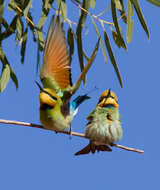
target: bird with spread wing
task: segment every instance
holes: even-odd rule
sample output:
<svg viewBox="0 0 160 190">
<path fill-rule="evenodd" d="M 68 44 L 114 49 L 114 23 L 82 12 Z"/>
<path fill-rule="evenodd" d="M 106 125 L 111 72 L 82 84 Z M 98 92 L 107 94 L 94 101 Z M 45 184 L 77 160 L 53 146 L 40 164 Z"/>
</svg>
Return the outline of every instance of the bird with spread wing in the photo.
<svg viewBox="0 0 160 190">
<path fill-rule="evenodd" d="M 59 14 L 54 21 L 54 17 L 52 17 L 49 28 L 45 44 L 43 59 L 43 63 L 41 67 L 40 74 L 40 78 L 43 85 L 43 89 L 38 82 L 36 82 L 40 90 L 40 120 L 44 128 L 56 131 L 63 131 L 70 127 L 71 127 L 71 123 L 74 116 L 77 112 L 78 106 L 84 101 L 89 98 L 86 94 L 82 96 L 79 96 L 72 101 L 69 100 L 78 89 L 85 75 L 89 69 L 96 55 L 98 49 L 99 43 L 99 39 L 91 56 L 79 77 L 76 83 L 72 86 L 71 75 L 71 71 L 70 64 L 69 55 L 65 38 L 65 36 L 60 19 Z"/>
</svg>

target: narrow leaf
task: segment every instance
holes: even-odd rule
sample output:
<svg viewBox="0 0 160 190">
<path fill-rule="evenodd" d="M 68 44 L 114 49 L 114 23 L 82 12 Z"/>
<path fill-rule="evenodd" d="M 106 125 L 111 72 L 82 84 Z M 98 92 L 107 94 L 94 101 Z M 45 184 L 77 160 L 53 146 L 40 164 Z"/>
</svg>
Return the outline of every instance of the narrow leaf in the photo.
<svg viewBox="0 0 160 190">
<path fill-rule="evenodd" d="M 12 68 L 11 67 L 10 65 L 10 76 L 12 80 L 16 87 L 17 90 L 18 88 L 18 80 Z"/>
<path fill-rule="evenodd" d="M 83 52 L 82 37 L 82 30 L 86 19 L 87 13 L 81 10 L 81 16 L 80 16 L 76 32 L 77 38 L 77 44 L 78 54 L 80 65 L 81 71 L 82 71 L 84 67 L 83 58 Z M 87 10 L 89 9 L 90 0 L 83 0 L 83 2 L 82 7 Z M 84 79 L 84 85 L 85 83 L 85 77 Z"/>
<path fill-rule="evenodd" d="M 138 0 L 130 0 L 134 7 L 140 22 L 144 30 L 145 31 L 148 38 L 150 37 L 147 25 L 146 24 L 145 20 L 140 8 Z"/>
<path fill-rule="evenodd" d="M 119 10 L 120 14 L 121 17 L 125 24 L 126 22 L 127 24 L 127 19 L 125 10 L 123 0 L 119 0 L 120 3 L 122 8 L 123 9 Z"/>
<path fill-rule="evenodd" d="M 2 82 L 3 85 L 2 86 L 3 88 L 1 89 L 4 89 L 4 84 L 8 85 L 7 84 L 7 80 L 10 80 L 8 79 L 7 79 L 9 75 L 9 72 L 11 77 L 11 78 L 13 81 L 17 89 L 18 87 L 18 81 L 16 76 L 14 72 L 9 64 L 9 63 L 6 56 L 5 55 L 1 47 L 0 48 L 0 59 L 4 66 L 7 65 L 7 69 L 5 70 L 8 70 L 8 66 L 10 71 L 8 71 L 10 72 L 5 71 L 6 72 L 5 76 L 6 78 L 5 82 L 6 83 Z"/>
<path fill-rule="evenodd" d="M 133 28 L 133 21 L 131 17 L 133 16 L 133 10 L 132 5 L 130 1 L 131 0 L 128 0 L 128 4 L 127 15 L 127 33 L 126 34 L 127 42 L 130 43 L 132 38 Z"/>
<path fill-rule="evenodd" d="M 111 6 L 112 12 L 112 16 L 116 31 L 121 45 L 121 47 L 125 48 L 127 51 L 127 47 L 123 39 L 123 37 L 121 33 L 120 26 L 118 24 L 117 14 L 116 13 L 115 0 L 111 0 Z"/>
<path fill-rule="evenodd" d="M 102 38 L 101 37 L 100 33 L 96 24 L 93 18 L 91 18 L 93 24 L 98 37 L 100 39 L 100 43 L 102 50 L 105 61 L 107 64 L 107 57 L 105 49 Z"/>
<path fill-rule="evenodd" d="M 50 4 L 49 1 L 51 0 L 47 0 L 43 1 L 44 3 L 44 9 L 48 10 L 46 9 L 50 8 Z"/>
<path fill-rule="evenodd" d="M 110 59 L 115 71 L 119 81 L 121 87 L 123 88 L 123 86 L 121 76 L 117 65 L 116 60 L 111 47 L 108 36 L 105 30 L 104 32 L 104 38 L 106 46 Z"/>
<path fill-rule="evenodd" d="M 151 3 L 152 3 L 152 4 L 157 6 L 160 7 L 160 0 L 146 0 Z"/>
<path fill-rule="evenodd" d="M 17 21 L 16 25 L 17 33 L 16 38 L 21 44 L 23 32 L 24 28 L 23 23 L 20 16 L 17 18 Z"/>
<path fill-rule="evenodd" d="M 69 28 L 68 30 L 67 39 L 69 47 L 69 51 L 70 63 L 72 60 L 72 56 L 74 52 L 74 40 L 72 28 Z"/>
<path fill-rule="evenodd" d="M 26 3 L 28 3 L 23 12 L 24 16 L 27 17 L 28 15 L 29 9 L 30 9 L 32 4 L 32 0 L 30 0 Z"/>
<path fill-rule="evenodd" d="M 115 3 L 115 7 L 120 10 L 122 11 L 123 9 L 122 5 L 120 0 L 116 0 L 114 1 Z"/>
<path fill-rule="evenodd" d="M 4 9 L 5 0 L 1 0 L 0 3 L 0 19 L 2 17 Z"/>
<path fill-rule="evenodd" d="M 66 21 L 67 15 L 67 9 L 65 0 L 57 0 L 57 3 L 60 10 L 61 15 L 64 21 L 65 19 Z"/>
<path fill-rule="evenodd" d="M 90 0 L 90 5 L 93 10 L 95 8 L 96 0 Z"/>
<path fill-rule="evenodd" d="M 10 69 L 8 64 L 4 64 L 3 62 L 2 74 L 1 72 L 0 83 L 0 92 L 2 92 L 6 87 L 9 81 L 10 75 Z"/>
<path fill-rule="evenodd" d="M 0 18 L 0 22 L 5 28 L 6 30 L 8 28 L 8 24 L 6 20 L 2 17 Z"/>
<path fill-rule="evenodd" d="M 26 48 L 27 37 L 28 31 L 28 29 L 27 26 L 23 35 L 22 40 L 21 53 L 21 63 L 24 63 L 25 52 Z"/>
<path fill-rule="evenodd" d="M 8 37 L 15 32 L 16 28 L 17 18 L 18 20 L 18 15 L 16 15 L 13 19 L 11 23 L 5 31 L 0 35 L 0 39 L 2 40 Z"/>
</svg>

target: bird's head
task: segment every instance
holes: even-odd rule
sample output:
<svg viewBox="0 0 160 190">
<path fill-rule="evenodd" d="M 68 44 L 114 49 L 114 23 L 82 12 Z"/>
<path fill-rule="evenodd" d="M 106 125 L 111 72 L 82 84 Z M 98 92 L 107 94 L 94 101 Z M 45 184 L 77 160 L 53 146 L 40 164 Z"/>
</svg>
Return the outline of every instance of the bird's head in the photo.
<svg viewBox="0 0 160 190">
<path fill-rule="evenodd" d="M 45 88 L 43 89 L 37 81 L 36 83 L 40 90 L 40 106 L 42 109 L 45 108 L 54 108 L 59 102 L 60 104 L 59 100 L 60 102 L 60 98 L 56 93 L 56 92 L 51 89 L 47 88 Z"/>
<path fill-rule="evenodd" d="M 97 105 L 97 106 L 102 107 L 106 107 L 111 105 L 117 108 L 119 107 L 117 106 L 119 106 L 117 102 L 118 100 L 118 99 L 115 93 L 109 89 L 109 90 L 104 91 L 101 95 L 99 99 L 99 101 Z"/>
</svg>

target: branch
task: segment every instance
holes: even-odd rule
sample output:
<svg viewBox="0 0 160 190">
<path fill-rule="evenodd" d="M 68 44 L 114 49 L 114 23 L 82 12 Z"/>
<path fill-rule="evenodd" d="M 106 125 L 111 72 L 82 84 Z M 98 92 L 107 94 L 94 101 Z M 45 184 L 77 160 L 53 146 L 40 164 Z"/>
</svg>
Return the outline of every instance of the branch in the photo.
<svg viewBox="0 0 160 190">
<path fill-rule="evenodd" d="M 45 129 L 42 125 L 35 124 L 33 123 L 23 122 L 11 120 L 8 120 L 0 119 L 0 123 L 9 124 L 24 126 L 38 128 L 46 130 L 47 130 L 49 129 Z M 129 151 L 135 152 L 143 154 L 144 152 L 143 150 L 139 150 L 139 149 L 132 148 L 117 144 L 112 144 L 111 146 L 115 147 Z M 86 134 L 76 132 L 72 132 L 73 137 L 74 136 L 77 136 L 83 138 L 87 138 L 87 139 L 89 138 L 84 135 Z M 65 134 L 70 135 L 70 132 L 68 131 L 58 131 L 58 133 L 62 133 Z M 57 132 L 56 130 L 55 132 Z"/>
<path fill-rule="evenodd" d="M 90 16 L 95 18 L 96 19 L 100 22 L 107 23 L 105 24 L 111 25 L 115 25 L 111 22 L 109 22 L 104 20 L 93 14 L 79 5 L 73 0 L 71 0 L 72 2 L 73 3 L 80 9 L 90 15 Z"/>
</svg>

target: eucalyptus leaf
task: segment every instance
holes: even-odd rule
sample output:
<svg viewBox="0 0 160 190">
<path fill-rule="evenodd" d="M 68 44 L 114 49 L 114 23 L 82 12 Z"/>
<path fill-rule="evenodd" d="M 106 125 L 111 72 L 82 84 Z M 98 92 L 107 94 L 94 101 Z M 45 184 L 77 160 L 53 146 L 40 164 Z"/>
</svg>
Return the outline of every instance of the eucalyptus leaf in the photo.
<svg viewBox="0 0 160 190">
<path fill-rule="evenodd" d="M 0 3 L 0 19 L 2 17 L 4 9 L 5 0 L 1 0 Z"/>
<path fill-rule="evenodd" d="M 21 62 L 24 63 L 24 59 L 26 50 L 27 36 L 28 32 L 28 29 L 27 26 L 23 35 L 22 40 L 21 53 Z"/>
<path fill-rule="evenodd" d="M 77 38 L 77 43 L 78 55 L 80 64 L 81 72 L 84 68 L 83 57 L 83 52 L 82 37 L 82 30 L 86 19 L 87 13 L 83 11 L 81 11 L 81 16 L 80 16 L 76 32 Z M 82 7 L 87 10 L 89 9 L 90 1 L 91 0 L 83 0 L 83 2 Z M 84 83 L 86 82 L 85 80 L 85 76 L 84 79 Z"/>
<path fill-rule="evenodd" d="M 160 7 L 160 0 L 146 0 L 151 3 L 152 3 L 152 4 L 157 6 Z"/>
<path fill-rule="evenodd" d="M 144 17 L 141 11 L 141 8 L 140 8 L 138 0 L 130 0 L 134 7 L 140 22 L 144 30 L 145 31 L 148 38 L 150 37 L 147 25 L 146 24 Z"/>
<path fill-rule="evenodd" d="M 96 32 L 99 39 L 100 39 L 100 43 L 102 50 L 105 61 L 107 64 L 107 57 L 105 49 L 102 38 L 101 37 L 100 33 L 96 24 L 93 18 L 91 19 Z"/>
<path fill-rule="evenodd" d="M 121 33 L 120 26 L 119 26 L 116 12 L 115 1 L 117 0 L 111 0 L 111 4 L 112 16 L 114 24 L 118 37 L 118 39 L 120 43 L 121 47 L 122 47 L 127 50 L 127 46 L 126 46 L 125 42 Z"/>
<path fill-rule="evenodd" d="M 66 1 L 64 0 L 57 0 L 57 3 L 61 13 L 61 15 L 64 21 L 65 19 L 66 21 L 67 16 L 67 12 Z"/>
<path fill-rule="evenodd" d="M 32 0 L 29 0 L 27 3 L 27 4 L 23 12 L 24 16 L 27 17 L 28 15 L 29 9 L 30 9 L 32 4 Z"/>
<path fill-rule="evenodd" d="M 90 5 L 93 10 L 95 8 L 96 0 L 90 0 Z"/>
<path fill-rule="evenodd" d="M 10 75 L 10 68 L 8 64 L 4 64 L 3 62 L 2 74 L 1 72 L 0 83 L 0 92 L 2 92 L 6 87 L 9 81 Z"/>
<path fill-rule="evenodd" d="M 72 56 L 74 52 L 74 36 L 72 35 L 74 35 L 71 27 L 70 29 L 69 27 L 67 35 L 67 40 L 69 47 L 69 53 L 70 63 L 72 60 Z"/>
<path fill-rule="evenodd" d="M 132 21 L 133 11 L 132 5 L 130 1 L 131 0 L 128 0 L 127 16 L 127 33 L 126 34 L 127 42 L 130 43 L 132 39 L 133 29 L 133 19 Z"/>
<path fill-rule="evenodd" d="M 123 87 L 121 76 L 117 65 L 116 60 L 111 47 L 108 36 L 105 30 L 104 33 L 104 38 L 106 46 L 110 59 L 115 71 L 119 81 L 121 87 Z"/>
</svg>

